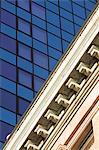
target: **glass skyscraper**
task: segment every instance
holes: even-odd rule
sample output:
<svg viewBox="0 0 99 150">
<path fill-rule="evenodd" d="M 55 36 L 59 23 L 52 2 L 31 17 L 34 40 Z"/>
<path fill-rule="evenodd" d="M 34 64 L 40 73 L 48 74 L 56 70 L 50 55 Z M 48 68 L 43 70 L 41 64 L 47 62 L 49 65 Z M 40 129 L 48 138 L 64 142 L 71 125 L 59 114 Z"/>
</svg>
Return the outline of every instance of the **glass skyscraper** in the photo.
<svg viewBox="0 0 99 150">
<path fill-rule="evenodd" d="M 1 67 L 0 68 L 0 148 L 5 140 L 7 135 L 10 133 L 36 94 L 50 73 L 61 56 L 65 51 L 71 41 L 76 34 L 95 5 L 97 1 L 93 0 L 16 0 L 18 1 L 12 0 L 0 0 L 1 10 L 1 18 L 0 27 L 1 31 L 0 36 L 0 59 L 1 57 L 0 63 Z"/>
</svg>

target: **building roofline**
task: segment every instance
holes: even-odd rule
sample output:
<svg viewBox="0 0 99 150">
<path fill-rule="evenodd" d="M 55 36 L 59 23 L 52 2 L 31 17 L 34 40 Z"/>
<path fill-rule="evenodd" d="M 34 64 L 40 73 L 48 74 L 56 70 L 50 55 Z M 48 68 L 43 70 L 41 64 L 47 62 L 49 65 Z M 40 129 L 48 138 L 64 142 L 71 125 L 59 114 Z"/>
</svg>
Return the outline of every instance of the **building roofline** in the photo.
<svg viewBox="0 0 99 150">
<path fill-rule="evenodd" d="M 83 32 L 93 17 L 97 12 L 98 10 L 99 12 L 99 5 L 98 3 L 88 18 L 85 22 L 83 26 L 80 30 L 78 34 L 76 35 L 74 39 L 71 43 L 67 49 L 67 50 L 63 55 L 57 64 L 55 68 L 52 73 L 51 73 L 49 77 L 42 87 L 39 91 L 37 95 L 34 99 L 33 101 L 28 108 L 24 114 L 21 119 L 12 132 L 10 137 L 9 138 L 5 143 L 3 149 L 6 149 L 6 147 L 9 143 L 13 137 L 17 132 L 22 125 L 26 118 L 30 113 L 30 112 L 33 108 L 39 99 L 42 94 L 45 90 L 56 73 L 66 57 L 67 57 L 70 52 L 77 41 L 80 37 Z M 98 17 L 96 18 L 99 18 L 99 14 L 97 15 Z"/>
</svg>

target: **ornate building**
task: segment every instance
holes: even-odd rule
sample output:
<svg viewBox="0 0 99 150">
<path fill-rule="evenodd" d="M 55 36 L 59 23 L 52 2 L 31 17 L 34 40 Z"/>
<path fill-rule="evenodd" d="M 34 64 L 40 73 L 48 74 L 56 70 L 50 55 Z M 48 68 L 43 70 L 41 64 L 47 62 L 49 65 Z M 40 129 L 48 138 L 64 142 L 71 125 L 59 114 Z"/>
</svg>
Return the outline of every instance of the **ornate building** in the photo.
<svg viewBox="0 0 99 150">
<path fill-rule="evenodd" d="M 30 106 L 25 113 L 23 117 L 13 131 L 8 137 L 8 139 L 4 145 L 3 150 L 60 150 L 99 150 L 99 85 L 98 81 L 99 69 L 99 12 L 99 6 L 98 3 L 96 7 L 82 28 L 69 47 L 67 52 L 63 56 L 50 76 L 44 85 L 35 98 L 34 102 Z"/>
</svg>

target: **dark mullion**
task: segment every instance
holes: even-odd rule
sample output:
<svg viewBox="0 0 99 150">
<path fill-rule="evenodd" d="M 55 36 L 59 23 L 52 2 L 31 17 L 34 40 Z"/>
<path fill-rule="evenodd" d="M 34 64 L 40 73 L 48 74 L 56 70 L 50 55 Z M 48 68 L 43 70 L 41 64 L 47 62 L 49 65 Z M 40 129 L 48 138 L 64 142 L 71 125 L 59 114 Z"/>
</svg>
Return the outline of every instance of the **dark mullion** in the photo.
<svg viewBox="0 0 99 150">
<path fill-rule="evenodd" d="M 17 13 L 18 1 L 16 1 L 16 124 L 18 120 L 17 119 L 17 115 L 19 111 L 18 104 L 19 104 L 18 95 L 18 80 L 19 82 L 18 75 L 18 43 L 17 38 L 18 24 L 18 18 Z"/>
<path fill-rule="evenodd" d="M 33 39 L 32 34 L 33 36 L 32 23 L 32 1 L 29 1 L 30 3 L 29 2 L 30 6 L 30 11 L 31 17 L 30 30 L 32 41 L 31 55 L 32 66 L 32 70 L 33 72 L 31 73 L 34 74 L 34 65 L 33 52 Z M 33 91 L 34 89 L 34 79 L 32 74 L 32 89 Z M 34 95 L 34 94 L 33 93 L 33 95 Z"/>
<path fill-rule="evenodd" d="M 46 9 L 47 11 L 46 7 L 46 3 L 47 1 L 46 0 L 44 1 L 45 7 L 45 15 L 46 27 L 46 40 L 47 50 L 48 62 L 48 74 L 50 71 L 49 67 L 50 69 L 49 58 L 50 56 L 49 55 L 48 42 L 48 37 L 47 24 L 47 13 Z"/>
<path fill-rule="evenodd" d="M 75 14 L 73 12 L 73 1 L 71 1 L 72 14 L 73 22 L 74 32 L 74 36 L 76 34 L 75 27 L 74 16 Z"/>
<path fill-rule="evenodd" d="M 59 0 L 58 1 L 58 5 L 59 15 L 60 27 L 60 32 L 61 38 L 61 42 L 62 54 L 64 51 L 63 50 L 63 46 L 62 37 L 62 33 L 61 22 L 60 9 L 60 4 Z"/>
</svg>

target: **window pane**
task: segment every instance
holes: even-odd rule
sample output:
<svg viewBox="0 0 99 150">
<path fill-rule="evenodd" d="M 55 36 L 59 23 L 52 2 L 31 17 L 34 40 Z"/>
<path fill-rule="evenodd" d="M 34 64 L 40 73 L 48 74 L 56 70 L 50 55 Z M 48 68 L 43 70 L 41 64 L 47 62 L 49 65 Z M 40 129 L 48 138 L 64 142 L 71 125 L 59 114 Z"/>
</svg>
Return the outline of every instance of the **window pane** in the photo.
<svg viewBox="0 0 99 150">
<path fill-rule="evenodd" d="M 0 46 L 5 49 L 6 49 L 11 52 L 14 53 L 16 53 L 16 41 L 13 39 L 3 34 L 1 34 L 0 37 Z"/>
<path fill-rule="evenodd" d="M 46 12 L 47 16 L 47 21 L 54 25 L 58 27 L 60 27 L 59 16 L 60 15 L 56 15 L 56 14 L 52 12 L 47 10 Z"/>
<path fill-rule="evenodd" d="M 68 33 L 69 32 L 66 32 L 62 30 L 62 37 L 63 39 L 69 41 L 67 42 L 71 42 L 72 38 L 73 40 L 73 35 Z"/>
<path fill-rule="evenodd" d="M 50 57 L 49 58 L 49 64 L 50 70 L 51 72 L 54 68 L 57 62 L 58 61 Z"/>
<path fill-rule="evenodd" d="M 19 71 L 19 83 L 20 83 L 30 88 L 32 88 L 32 75 L 24 71 L 20 70 Z"/>
<path fill-rule="evenodd" d="M 61 56 L 62 54 L 63 53 L 53 48 L 49 47 L 48 46 L 49 56 L 50 56 L 56 59 L 59 59 Z"/>
<path fill-rule="evenodd" d="M 45 80 L 42 79 L 38 77 L 34 76 L 34 90 L 37 91 L 40 89 L 43 84 Z"/>
<path fill-rule="evenodd" d="M 32 24 L 35 25 L 40 26 L 38 27 L 42 28 L 46 30 L 46 22 L 43 20 L 33 15 L 32 16 Z"/>
<path fill-rule="evenodd" d="M 47 1 L 46 2 L 46 8 L 58 14 L 59 14 L 59 11 L 58 6 L 54 5 L 54 4 Z"/>
<path fill-rule="evenodd" d="M 84 20 L 79 17 L 78 17 L 74 15 L 74 22 L 79 25 L 80 25 L 81 27 L 84 22 Z"/>
<path fill-rule="evenodd" d="M 2 106 L 12 111 L 16 112 L 16 96 L 8 92 L 1 89 L 0 90 L 0 106 Z"/>
<path fill-rule="evenodd" d="M 41 42 L 34 39 L 33 40 L 33 48 L 34 48 L 46 54 L 47 54 L 47 44 L 46 46 L 43 42 L 42 44 Z"/>
<path fill-rule="evenodd" d="M 45 20 L 45 8 L 42 7 L 33 2 L 32 3 L 32 13 L 37 16 Z"/>
<path fill-rule="evenodd" d="M 1 141 L 5 142 L 6 138 L 8 135 L 9 134 L 11 133 L 14 127 L 5 123 L 0 121 L 0 141 Z"/>
<path fill-rule="evenodd" d="M 49 73 L 48 72 L 48 71 L 36 65 L 34 65 L 34 74 L 44 79 L 46 79 L 47 78 Z"/>
<path fill-rule="evenodd" d="M 48 45 L 57 49 L 60 51 L 62 50 L 61 45 L 61 39 L 52 34 L 48 33 Z"/>
<path fill-rule="evenodd" d="M 22 9 L 17 7 L 17 16 L 26 20 L 30 22 L 31 20 L 31 14 L 26 11 Z"/>
<path fill-rule="evenodd" d="M 0 76 L 0 82 L 1 80 L 0 84 L 0 88 L 4 89 L 11 92 L 12 93 L 16 94 L 16 83 L 9 80 L 5 78 Z"/>
<path fill-rule="evenodd" d="M 41 41 L 45 43 L 47 42 L 46 37 L 46 30 L 45 32 L 42 28 L 41 30 L 40 28 L 33 25 L 32 28 L 33 37 L 36 39 Z"/>
<path fill-rule="evenodd" d="M 61 36 L 60 33 L 60 28 L 58 28 L 48 23 L 47 24 L 47 31 L 52 33 L 53 34 L 54 34 L 60 37 Z"/>
<path fill-rule="evenodd" d="M 19 114 L 21 114 L 22 115 L 25 111 L 29 105 L 30 103 L 22 99 L 19 99 Z"/>
<path fill-rule="evenodd" d="M 18 39 L 19 41 L 27 45 L 32 47 L 32 38 L 30 36 L 26 35 L 23 33 L 18 31 L 18 35 L 17 33 Z"/>
<path fill-rule="evenodd" d="M 71 1 L 67 0 L 69 1 L 65 0 L 60 0 L 59 3 L 60 3 L 60 7 L 64 8 L 64 9 L 69 11 L 72 12 L 72 8 Z"/>
<path fill-rule="evenodd" d="M 1 48 L 0 49 L 0 58 L 6 61 L 11 63 L 12 64 L 16 65 L 16 55 L 13 54 Z"/>
<path fill-rule="evenodd" d="M 15 15 L 12 14 L 2 9 L 1 10 L 1 20 L 2 22 L 7 24 L 12 27 L 16 28 L 16 19 Z M 8 20 L 8 18 L 9 18 L 9 19 Z"/>
<path fill-rule="evenodd" d="M 0 120 L 1 120 L 15 126 L 16 124 L 16 114 L 12 112 L 0 107 Z M 0 128 L 1 128 L 1 127 L 0 126 Z"/>
<path fill-rule="evenodd" d="M 0 67 L 1 65 L 0 69 L 1 67 L 0 71 L 0 75 L 1 75 L 10 79 L 14 81 L 16 81 L 16 67 L 15 67 L 12 65 L 2 60 L 0 60 Z"/>
<path fill-rule="evenodd" d="M 27 10 L 28 12 L 30 10 L 29 3 L 31 2 L 28 0 L 23 0 L 25 1 L 21 0 L 18 0 L 18 6 L 22 7 L 22 8 Z"/>
<path fill-rule="evenodd" d="M 22 68 L 22 69 L 27 71 L 31 73 L 33 72 L 32 63 L 26 60 L 19 57 L 18 58 L 18 67 Z"/>
<path fill-rule="evenodd" d="M 71 21 L 73 21 L 73 17 L 72 13 L 68 13 L 70 12 L 63 10 L 65 9 L 60 8 L 60 16 L 61 16 Z"/>
<path fill-rule="evenodd" d="M 4 9 L 9 11 L 10 12 L 14 14 L 16 14 L 16 6 L 15 6 L 12 4 L 6 1 L 2 0 L 0 1 L 1 3 L 1 8 L 5 8 Z"/>
<path fill-rule="evenodd" d="M 26 59 L 30 60 L 31 62 L 31 48 L 20 43 L 19 42 L 18 49 L 18 54 Z"/>
<path fill-rule="evenodd" d="M 62 29 L 72 34 L 74 34 L 74 28 L 73 23 L 63 18 L 61 18 L 61 25 Z"/>
<path fill-rule="evenodd" d="M 63 47 L 63 51 L 65 52 L 66 51 L 69 44 L 69 42 L 67 42 L 63 40 L 62 39 Z"/>
<path fill-rule="evenodd" d="M 1 24 L 1 32 L 15 39 L 16 39 L 16 30 L 11 27 L 9 27 L 9 26 L 2 23 Z"/>
<path fill-rule="evenodd" d="M 34 63 L 38 65 L 47 69 L 48 69 L 48 56 L 43 54 L 39 52 L 34 50 L 33 53 L 33 55 Z"/>
<path fill-rule="evenodd" d="M 92 2 L 90 1 L 85 1 L 85 7 L 89 10 L 91 11 L 94 7 L 96 5 Z"/>
<path fill-rule="evenodd" d="M 73 4 L 73 13 L 77 15 L 77 16 L 81 16 L 80 17 L 85 19 L 85 9 L 82 7 L 81 7 L 78 5 L 74 3 Z"/>
<path fill-rule="evenodd" d="M 30 103 L 33 99 L 33 91 L 29 89 L 24 87 L 25 86 L 18 85 L 18 96 L 19 96 L 30 101 Z"/>
<path fill-rule="evenodd" d="M 24 32 L 30 35 L 30 23 L 27 22 L 21 19 L 18 19 L 18 28 L 19 30 Z"/>
</svg>

